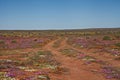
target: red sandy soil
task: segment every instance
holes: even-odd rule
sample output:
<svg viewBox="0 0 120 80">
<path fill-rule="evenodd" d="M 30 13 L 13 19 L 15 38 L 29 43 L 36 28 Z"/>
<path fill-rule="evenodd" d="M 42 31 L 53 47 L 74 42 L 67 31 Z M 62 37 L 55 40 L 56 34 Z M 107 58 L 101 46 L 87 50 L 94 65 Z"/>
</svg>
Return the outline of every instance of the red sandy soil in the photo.
<svg viewBox="0 0 120 80">
<path fill-rule="evenodd" d="M 108 57 L 112 57 L 107 54 L 105 55 L 100 56 L 102 55 L 94 54 L 89 54 L 92 53 L 92 50 L 80 49 L 75 48 L 71 46 L 66 43 L 67 39 L 66 37 L 64 40 L 63 39 L 60 45 L 60 47 L 56 48 L 53 47 L 54 42 L 60 39 L 62 38 L 60 38 L 58 39 L 53 41 L 49 43 L 42 48 L 43 50 L 47 50 L 51 51 L 53 55 L 54 55 L 56 60 L 62 64 L 62 67 L 64 67 L 68 69 L 68 72 L 67 73 L 59 74 L 52 74 L 54 73 L 49 74 L 49 75 L 51 79 L 52 80 L 109 80 L 109 79 L 107 79 L 102 75 L 98 73 L 94 72 L 91 72 L 90 69 L 94 70 L 94 71 L 99 69 L 100 67 L 100 65 L 95 63 L 89 65 L 85 65 L 84 62 L 84 61 L 74 58 L 65 56 L 66 55 L 62 55 L 58 50 L 63 48 L 63 49 L 67 47 L 68 48 L 72 48 L 72 49 L 86 53 L 89 53 L 87 54 L 95 57 L 96 57 L 100 59 L 108 60 L 111 58 L 105 58 Z M 25 49 L 22 49 L 23 52 L 29 52 L 31 51 L 36 52 L 40 50 L 41 48 L 29 48 Z M 115 65 L 116 64 L 119 62 L 114 63 L 116 62 L 110 62 Z M 114 80 L 115 79 L 111 79 L 110 80 Z"/>
<path fill-rule="evenodd" d="M 95 69 L 96 69 L 100 66 L 96 64 L 88 65 L 90 66 L 82 65 L 85 63 L 81 60 L 80 60 L 73 58 L 62 55 L 62 54 L 57 50 L 65 47 L 69 47 L 75 49 L 79 51 L 82 51 L 79 49 L 77 49 L 71 46 L 67 45 L 66 40 L 67 42 L 67 38 L 66 38 L 61 42 L 61 46 L 58 48 L 57 49 L 52 47 L 52 46 L 56 40 L 51 42 L 46 45 L 43 49 L 51 51 L 55 57 L 57 61 L 61 62 L 61 63 L 63 66 L 64 67 L 69 69 L 69 73 L 67 74 L 63 74 L 59 75 L 59 74 L 57 75 L 53 74 L 49 75 L 51 76 L 51 80 L 107 80 L 109 79 L 105 79 L 103 75 L 97 74 L 89 71 L 90 68 Z M 86 52 L 85 49 L 84 52 Z"/>
</svg>

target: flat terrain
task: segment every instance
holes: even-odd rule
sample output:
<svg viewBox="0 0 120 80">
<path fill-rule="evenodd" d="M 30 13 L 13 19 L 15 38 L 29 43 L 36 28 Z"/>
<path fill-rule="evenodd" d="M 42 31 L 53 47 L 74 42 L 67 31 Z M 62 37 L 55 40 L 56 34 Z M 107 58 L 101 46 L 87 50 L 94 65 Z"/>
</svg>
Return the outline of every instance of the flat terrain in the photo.
<svg viewBox="0 0 120 80">
<path fill-rule="evenodd" d="M 0 31 L 0 80 L 120 80 L 120 30 L 119 28 L 117 29 L 99 29 L 81 30 L 51 31 Z"/>
</svg>

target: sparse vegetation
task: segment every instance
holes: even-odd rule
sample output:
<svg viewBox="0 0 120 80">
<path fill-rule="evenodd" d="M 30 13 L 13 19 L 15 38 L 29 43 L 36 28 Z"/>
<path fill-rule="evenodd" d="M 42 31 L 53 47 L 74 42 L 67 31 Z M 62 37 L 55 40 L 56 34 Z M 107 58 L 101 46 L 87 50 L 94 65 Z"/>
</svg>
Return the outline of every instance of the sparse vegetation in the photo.
<svg viewBox="0 0 120 80">
<path fill-rule="evenodd" d="M 111 37 L 109 36 L 105 36 L 104 35 L 103 40 L 111 40 Z"/>
<path fill-rule="evenodd" d="M 11 43 L 17 43 L 17 41 L 16 40 L 12 40 Z"/>
<path fill-rule="evenodd" d="M 4 44 L 5 43 L 4 40 L 0 40 L 0 44 Z"/>
<path fill-rule="evenodd" d="M 86 74 L 92 80 L 97 80 L 101 79 L 99 78 L 100 76 L 102 80 L 106 80 L 110 79 L 119 80 L 120 78 L 120 73 L 119 69 L 120 67 L 119 63 L 120 57 L 120 40 L 119 35 L 120 29 L 94 29 L 92 30 L 74 30 L 46 31 L 0 31 L 0 79 L 3 80 L 69 80 L 67 76 L 74 76 L 78 78 L 77 80 L 81 79 L 80 75 L 81 76 L 87 80 L 89 78 L 84 77 Z M 74 80 L 72 77 L 70 78 Z"/>
<path fill-rule="evenodd" d="M 118 47 L 120 47 L 120 43 L 118 43 L 114 44 Z"/>
</svg>

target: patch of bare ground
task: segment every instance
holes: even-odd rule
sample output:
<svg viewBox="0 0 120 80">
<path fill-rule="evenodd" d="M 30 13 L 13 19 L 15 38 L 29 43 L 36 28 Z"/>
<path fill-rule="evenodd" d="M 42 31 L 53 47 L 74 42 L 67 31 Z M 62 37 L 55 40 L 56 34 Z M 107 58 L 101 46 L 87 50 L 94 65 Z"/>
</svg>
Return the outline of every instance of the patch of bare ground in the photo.
<svg viewBox="0 0 120 80">
<path fill-rule="evenodd" d="M 94 64 L 87 66 L 86 66 L 82 60 L 79 60 L 75 58 L 68 57 L 64 55 L 61 54 L 58 50 L 65 47 L 70 47 L 72 48 L 80 51 L 81 50 L 72 47 L 68 45 L 67 44 L 66 42 L 67 38 L 66 38 L 61 42 L 61 46 L 60 47 L 56 49 L 51 46 L 53 45 L 55 41 L 52 42 L 46 45 L 43 49 L 51 51 L 52 53 L 55 57 L 55 59 L 61 63 L 63 67 L 67 68 L 68 69 L 68 73 L 66 74 L 62 73 L 64 74 L 57 74 L 59 75 L 55 74 L 50 74 L 51 78 L 51 80 L 107 80 L 109 79 L 105 79 L 102 75 L 98 74 L 96 74 L 96 73 L 89 70 L 90 68 L 94 69 L 93 71 L 97 70 L 95 69 L 100 67 L 98 66 L 100 65 Z"/>
</svg>

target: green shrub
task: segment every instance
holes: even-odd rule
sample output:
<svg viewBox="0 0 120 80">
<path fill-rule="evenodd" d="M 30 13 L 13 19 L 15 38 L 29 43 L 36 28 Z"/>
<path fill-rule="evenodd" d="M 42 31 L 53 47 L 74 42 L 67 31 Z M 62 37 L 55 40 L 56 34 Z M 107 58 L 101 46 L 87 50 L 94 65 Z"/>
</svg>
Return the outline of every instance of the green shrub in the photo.
<svg viewBox="0 0 120 80">
<path fill-rule="evenodd" d="M 37 54 L 40 55 L 52 55 L 50 51 L 38 51 Z"/>
<path fill-rule="evenodd" d="M 105 36 L 104 35 L 103 40 L 111 40 L 111 37 L 109 36 Z"/>
<path fill-rule="evenodd" d="M 17 43 L 17 41 L 16 40 L 12 40 L 11 43 Z"/>
<path fill-rule="evenodd" d="M 5 43 L 4 40 L 0 40 L 0 44 L 4 44 Z"/>
<path fill-rule="evenodd" d="M 120 47 L 120 43 L 118 43 L 114 44 L 118 47 Z"/>
</svg>

